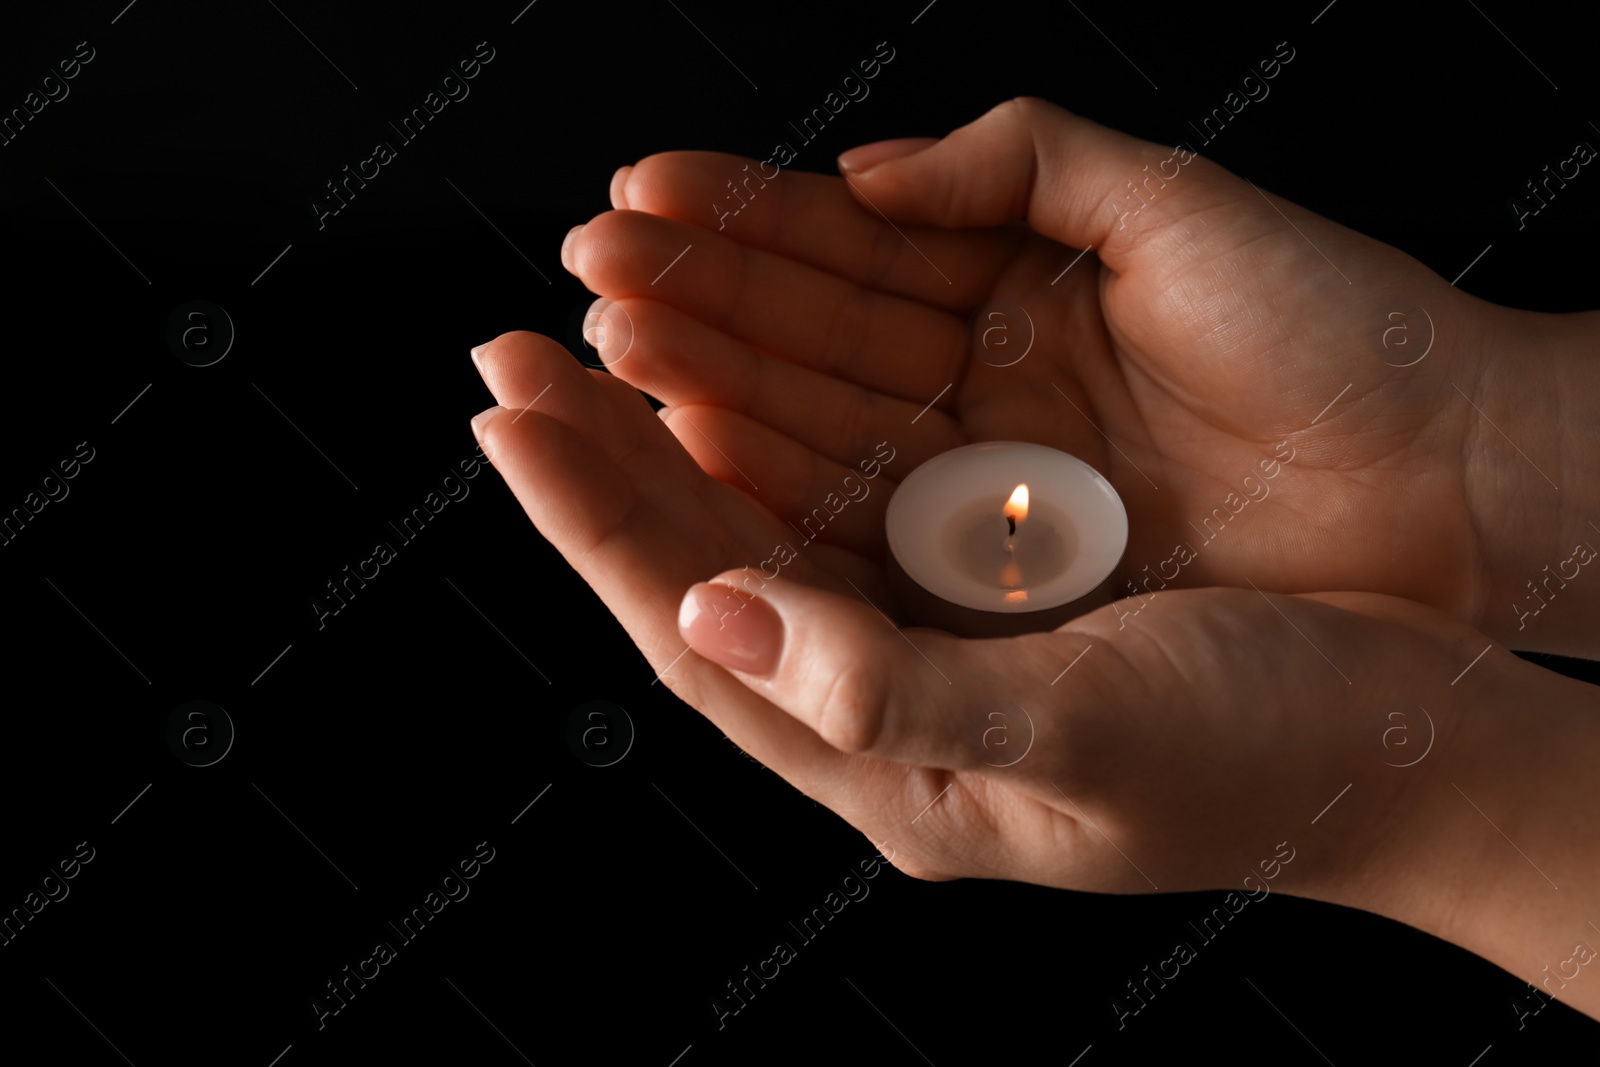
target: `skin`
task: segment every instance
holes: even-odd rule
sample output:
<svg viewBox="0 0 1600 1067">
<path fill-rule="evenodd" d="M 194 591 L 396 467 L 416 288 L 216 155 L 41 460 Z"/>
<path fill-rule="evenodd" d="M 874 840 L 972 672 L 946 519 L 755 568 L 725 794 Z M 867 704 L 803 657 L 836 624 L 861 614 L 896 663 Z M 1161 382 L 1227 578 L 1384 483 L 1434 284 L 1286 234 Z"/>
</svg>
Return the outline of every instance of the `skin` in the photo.
<svg viewBox="0 0 1600 1067">
<path fill-rule="evenodd" d="M 942 140 L 877 145 L 842 158 L 843 180 L 788 172 L 722 200 L 748 160 L 706 153 L 664 153 L 617 173 L 612 210 L 568 235 L 562 261 L 599 295 L 608 371 L 585 370 L 549 338 L 511 333 L 473 351 L 497 404 L 473 428 L 533 521 L 613 611 L 663 680 L 749 752 L 893 851 L 894 865 L 920 878 L 995 877 L 1113 893 L 1232 888 L 1285 840 L 1296 848 L 1272 888 L 1385 913 L 1472 949 L 1592 1015 L 1600 1014 L 1600 978 L 1566 977 L 1592 914 L 1600 854 L 1583 819 L 1597 748 L 1594 689 L 1516 660 L 1505 645 L 1595 655 L 1600 581 L 1575 577 L 1531 617 L 1525 583 L 1570 557 L 1596 507 L 1594 368 L 1579 355 L 1595 316 L 1544 316 L 1493 307 L 1458 291 L 1405 255 L 1260 191 L 1211 164 L 1107 130 L 1039 100 L 1006 103 Z M 1047 633 L 980 641 L 896 625 L 884 575 L 883 509 L 894 481 L 939 451 L 980 440 L 1033 440 L 1079 455 L 1107 475 L 1127 504 L 1132 532 L 1123 577 L 1141 581 L 1183 541 L 1199 550 L 1178 576 Z M 852 503 L 770 581 L 749 581 L 754 567 L 886 440 L 895 450 L 867 498 Z M 1169 179 L 1143 208 L 1122 183 L 1156 172 Z M 1213 542 L 1189 527 L 1221 507 Z M 655 416 L 637 388 L 669 404 Z"/>
</svg>

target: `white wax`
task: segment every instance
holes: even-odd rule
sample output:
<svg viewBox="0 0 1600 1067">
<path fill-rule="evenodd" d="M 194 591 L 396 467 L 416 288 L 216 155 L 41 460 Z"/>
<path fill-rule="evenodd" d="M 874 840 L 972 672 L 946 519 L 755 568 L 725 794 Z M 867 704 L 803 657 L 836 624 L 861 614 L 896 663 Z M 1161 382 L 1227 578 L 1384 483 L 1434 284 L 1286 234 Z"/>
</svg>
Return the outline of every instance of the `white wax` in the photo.
<svg viewBox="0 0 1600 1067">
<path fill-rule="evenodd" d="M 949 450 L 918 466 L 897 488 L 887 507 L 886 533 L 890 549 L 906 575 L 925 590 L 950 603 L 982 611 L 1018 614 L 1066 605 L 1096 589 L 1120 562 L 1129 536 L 1126 509 L 1106 478 L 1074 456 L 1045 446 L 1019 442 L 988 442 Z M 1030 489 L 1029 511 L 1007 549 L 1006 501 L 1017 485 L 1025 483 Z M 1015 561 L 1014 584 L 1002 580 L 1007 561 Z"/>
<path fill-rule="evenodd" d="M 1007 588 L 1024 588 L 1041 582 L 1066 569 L 1074 533 L 1070 520 L 1060 510 L 1035 501 L 1014 535 L 1008 535 L 1008 525 L 1003 513 L 1008 493 L 1002 492 L 977 500 L 954 512 L 945 526 L 939 548 L 944 564 L 979 582 L 1006 584 L 1003 577 L 1008 565 L 1016 565 L 1017 584 Z"/>
</svg>

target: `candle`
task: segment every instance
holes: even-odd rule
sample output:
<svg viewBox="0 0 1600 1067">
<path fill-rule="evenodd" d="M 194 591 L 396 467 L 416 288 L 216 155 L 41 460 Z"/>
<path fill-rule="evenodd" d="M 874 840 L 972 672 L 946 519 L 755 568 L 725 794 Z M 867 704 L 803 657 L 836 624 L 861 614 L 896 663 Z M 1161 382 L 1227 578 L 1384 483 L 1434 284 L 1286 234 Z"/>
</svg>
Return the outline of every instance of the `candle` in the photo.
<svg viewBox="0 0 1600 1067">
<path fill-rule="evenodd" d="M 1119 495 L 1104 477 L 1078 458 L 1047 446 L 1018 442 L 986 442 L 945 451 L 912 471 L 891 496 L 886 515 L 890 582 L 900 602 L 915 623 L 966 636 L 995 636 L 1049 630 L 1113 599 L 1111 575 L 1121 561 L 1128 539 L 1127 514 Z"/>
</svg>

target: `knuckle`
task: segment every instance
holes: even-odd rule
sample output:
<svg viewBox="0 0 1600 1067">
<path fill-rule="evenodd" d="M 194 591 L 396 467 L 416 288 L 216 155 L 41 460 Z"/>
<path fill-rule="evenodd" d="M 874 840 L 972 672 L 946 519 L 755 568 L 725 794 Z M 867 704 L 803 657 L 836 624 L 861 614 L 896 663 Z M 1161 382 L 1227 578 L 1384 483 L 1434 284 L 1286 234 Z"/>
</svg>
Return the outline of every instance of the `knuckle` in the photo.
<svg viewBox="0 0 1600 1067">
<path fill-rule="evenodd" d="M 1030 129 L 1040 124 L 1048 118 L 1058 116 L 1061 110 L 1058 106 L 1040 97 L 1023 95 L 1013 98 L 1000 105 L 1004 117 Z"/>
<path fill-rule="evenodd" d="M 836 749 L 849 753 L 868 753 L 882 743 L 887 715 L 887 683 L 882 672 L 874 672 L 856 664 L 848 664 L 835 675 L 821 704 L 817 730 L 824 741 Z"/>
<path fill-rule="evenodd" d="M 871 235 L 863 274 L 869 287 L 877 287 L 890 277 L 891 272 L 901 258 L 905 243 L 905 237 L 892 227 L 873 227 L 868 231 Z"/>
<path fill-rule="evenodd" d="M 871 297 L 866 290 L 854 286 L 839 304 L 825 329 L 823 350 L 831 372 L 842 372 L 847 368 L 857 365 L 866 340 L 871 312 Z"/>
</svg>

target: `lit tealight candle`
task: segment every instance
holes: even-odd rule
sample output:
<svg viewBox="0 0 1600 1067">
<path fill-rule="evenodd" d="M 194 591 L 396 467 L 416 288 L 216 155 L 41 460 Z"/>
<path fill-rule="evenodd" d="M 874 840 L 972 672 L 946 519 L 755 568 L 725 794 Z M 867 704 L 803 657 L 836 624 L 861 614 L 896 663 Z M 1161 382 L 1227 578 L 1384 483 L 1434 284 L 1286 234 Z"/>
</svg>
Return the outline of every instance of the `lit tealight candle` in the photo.
<svg viewBox="0 0 1600 1067">
<path fill-rule="evenodd" d="M 890 577 L 899 600 L 916 623 L 975 638 L 1048 630 L 1113 599 L 1111 575 L 1122 559 L 1128 537 L 1127 514 L 1119 495 L 1105 478 L 1078 458 L 1046 446 L 1017 442 L 990 442 L 952 449 L 917 467 L 898 487 L 887 506 L 886 531 L 890 552 Z"/>
</svg>

